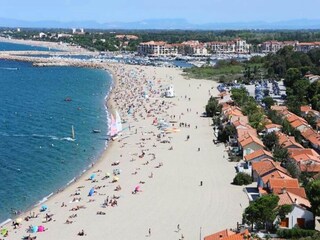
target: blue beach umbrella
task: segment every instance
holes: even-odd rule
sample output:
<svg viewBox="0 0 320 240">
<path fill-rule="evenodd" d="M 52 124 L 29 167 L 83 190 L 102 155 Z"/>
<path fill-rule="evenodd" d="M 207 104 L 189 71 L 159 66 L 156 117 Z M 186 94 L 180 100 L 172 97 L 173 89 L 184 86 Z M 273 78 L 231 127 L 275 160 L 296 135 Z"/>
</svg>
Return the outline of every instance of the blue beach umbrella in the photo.
<svg viewBox="0 0 320 240">
<path fill-rule="evenodd" d="M 94 179 L 96 175 L 94 174 L 93 173 L 90 177 L 90 180 L 93 180 Z"/>
<path fill-rule="evenodd" d="M 47 205 L 42 205 L 40 211 L 42 212 L 47 210 L 48 209 Z"/>
<path fill-rule="evenodd" d="M 92 187 L 89 192 L 88 196 L 92 196 L 94 193 L 94 188 Z"/>
<path fill-rule="evenodd" d="M 36 233 L 38 230 L 38 226 L 31 226 L 31 229 L 30 229 L 32 233 Z"/>
</svg>

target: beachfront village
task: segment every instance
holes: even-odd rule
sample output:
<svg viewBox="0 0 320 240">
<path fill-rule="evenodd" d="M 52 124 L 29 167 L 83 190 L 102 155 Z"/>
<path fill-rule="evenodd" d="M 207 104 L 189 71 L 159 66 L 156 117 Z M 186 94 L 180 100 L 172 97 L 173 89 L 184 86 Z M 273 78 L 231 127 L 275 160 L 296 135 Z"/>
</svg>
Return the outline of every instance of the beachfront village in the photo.
<svg viewBox="0 0 320 240">
<path fill-rule="evenodd" d="M 320 213 L 319 191 L 320 187 L 320 103 L 320 61 L 319 42 L 281 41 L 264 41 L 254 46 L 241 38 L 233 38 L 233 40 L 204 42 L 197 40 L 190 40 L 179 43 L 169 43 L 165 41 L 144 41 L 137 44 L 136 54 L 152 57 L 190 55 L 203 57 L 212 54 L 226 54 L 225 61 L 217 62 L 215 68 L 209 64 L 202 68 L 194 68 L 196 72 L 184 70 L 184 77 L 213 80 L 212 75 L 217 75 L 219 94 L 210 97 L 201 117 L 212 121 L 213 134 L 209 136 L 218 147 L 223 143 L 228 156 L 223 160 L 233 163 L 236 169 L 233 181 L 234 185 L 245 185 L 244 192 L 248 198 L 249 204 L 243 211 L 242 223 L 233 223 L 234 229 L 221 229 L 221 231 L 204 236 L 204 240 L 278 238 L 319 239 L 318 217 Z M 153 87 L 156 83 L 156 79 L 148 76 L 152 81 L 147 81 L 139 66 L 130 66 L 130 70 L 126 71 L 120 67 L 115 72 L 127 88 L 117 92 L 116 102 L 123 107 L 121 115 L 125 115 L 129 104 L 125 103 L 126 96 L 142 109 L 135 108 L 135 117 L 141 122 L 154 112 L 162 112 L 175 105 L 170 102 L 163 106 L 156 100 L 148 102 L 148 106 L 143 105 L 141 90 L 147 84 L 151 94 L 158 96 L 159 94 Z M 150 167 L 151 161 L 147 161 L 143 150 L 141 155 L 128 155 L 132 160 L 131 164 L 137 164 L 134 158 L 146 160 L 129 176 L 133 178 L 144 167 Z M 245 62 L 233 60 L 239 54 L 250 55 L 257 45 L 264 55 L 252 56 Z M 156 138 L 152 133 L 139 129 L 140 139 L 136 140 L 141 146 L 146 145 L 148 138 Z M 114 35 L 129 46 L 131 41 L 137 41 L 138 35 Z M 86 36 L 86 30 L 75 30 L 68 36 L 54 36 L 59 39 Z M 93 178 L 86 182 L 94 185 L 98 176 L 102 177 L 101 172 L 95 172 Z M 99 197 L 104 187 L 92 189 L 92 195 Z M 132 85 L 131 79 L 137 80 L 140 73 L 142 75 L 139 87 Z M 122 142 L 118 144 L 123 150 L 128 148 L 125 138 L 121 138 Z M 49 33 L 43 33 L 34 38 L 47 40 Z M 174 126 L 169 126 L 170 133 L 179 131 Z M 187 97 L 178 100 L 190 105 Z M 68 218 L 70 227 L 77 218 Z M 191 114 L 188 109 L 180 118 Z M 157 170 L 165 168 L 160 161 Z M 103 60 L 99 59 L 94 64 L 103 64 Z M 208 70 L 219 71 L 204 75 Z M 96 39 L 95 43 L 106 42 L 101 39 Z M 201 86 L 198 83 L 194 88 L 198 90 Z M 168 99 L 176 96 L 171 92 Z M 119 183 L 116 175 L 114 185 Z M 230 79 L 226 81 L 221 76 L 226 76 Z M 193 140 L 182 140 L 187 144 Z M 94 199 L 87 205 L 94 205 Z M 177 151 L 176 146 L 169 151 Z M 153 173 L 147 180 L 154 178 Z M 104 215 L 103 209 L 98 215 Z M 179 235 L 180 239 L 184 239 L 184 235 Z M 170 78 L 165 73 L 163 78 Z M 173 125 L 178 122 L 172 119 Z M 203 149 L 197 146 L 198 152 Z M 152 236 L 150 228 L 148 234 Z M 118 193 L 121 189 L 115 188 Z M 141 194 L 138 188 L 137 195 Z M 117 166 L 119 162 L 112 163 Z M 157 70 L 152 70 L 152 75 Z M 172 139 L 166 139 L 169 143 Z M 80 196 L 74 195 L 74 199 Z"/>
</svg>

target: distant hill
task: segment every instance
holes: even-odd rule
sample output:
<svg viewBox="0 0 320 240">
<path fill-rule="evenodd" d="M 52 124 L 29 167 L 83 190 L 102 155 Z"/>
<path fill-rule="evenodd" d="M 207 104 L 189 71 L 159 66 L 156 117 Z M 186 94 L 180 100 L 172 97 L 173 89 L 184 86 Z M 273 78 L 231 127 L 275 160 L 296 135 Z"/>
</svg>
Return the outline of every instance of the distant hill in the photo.
<svg viewBox="0 0 320 240">
<path fill-rule="evenodd" d="M 255 22 L 218 22 L 202 24 L 193 24 L 184 19 L 149 19 L 133 22 L 116 22 L 100 23 L 93 21 L 74 21 L 70 22 L 48 21 L 27 21 L 12 19 L 0 18 L 0 27 L 9 27 L 13 28 L 17 27 L 40 28 L 72 28 L 74 27 L 79 28 L 102 29 L 168 29 L 195 30 L 223 30 L 228 29 L 232 30 L 249 29 L 316 29 L 320 29 L 320 19 L 300 19 L 284 21 L 272 22 L 257 21 Z"/>
</svg>

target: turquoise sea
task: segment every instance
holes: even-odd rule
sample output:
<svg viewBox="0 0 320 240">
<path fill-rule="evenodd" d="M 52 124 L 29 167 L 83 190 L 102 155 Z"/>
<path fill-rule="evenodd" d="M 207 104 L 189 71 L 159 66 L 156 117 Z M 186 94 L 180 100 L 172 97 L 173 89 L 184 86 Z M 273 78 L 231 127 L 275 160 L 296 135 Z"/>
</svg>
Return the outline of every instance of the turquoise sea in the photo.
<svg viewBox="0 0 320 240">
<path fill-rule="evenodd" d="M 111 89 L 112 78 L 106 71 L 93 69 L 70 67 L 33 67 L 31 63 L 0 60 L 0 207 L 0 223 L 9 218 L 14 218 L 12 210 L 24 211 L 31 207 L 45 197 L 63 187 L 71 180 L 77 176 L 101 155 L 106 146 L 107 128 L 107 112 L 105 106 L 105 98 Z M 30 50 L 30 46 L 0 43 L 0 50 Z M 71 130 L 73 124 L 75 131 L 75 140 L 71 140 Z M 92 133 L 92 129 L 100 129 L 101 133 Z M 48 49 L 31 47 L 33 49 L 44 50 Z M 72 101 L 65 101 L 67 97 Z"/>
</svg>

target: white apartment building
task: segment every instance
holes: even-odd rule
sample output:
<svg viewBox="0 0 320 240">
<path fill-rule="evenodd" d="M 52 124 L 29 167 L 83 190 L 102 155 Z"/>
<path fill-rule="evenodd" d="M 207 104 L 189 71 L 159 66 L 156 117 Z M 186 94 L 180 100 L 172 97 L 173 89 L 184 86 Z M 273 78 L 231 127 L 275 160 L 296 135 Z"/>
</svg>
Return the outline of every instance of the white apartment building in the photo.
<svg viewBox="0 0 320 240">
<path fill-rule="evenodd" d="M 206 44 L 212 51 L 214 53 L 249 53 L 251 45 L 246 43 L 246 40 L 243 40 L 240 38 L 233 39 L 235 40 L 224 42 L 217 42 L 219 41 L 214 42 L 210 42 Z"/>
</svg>

